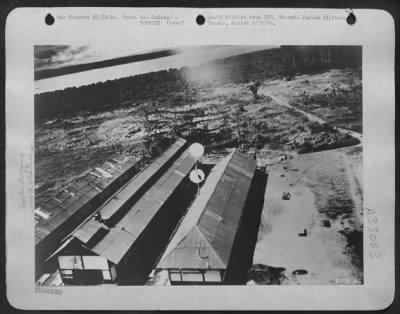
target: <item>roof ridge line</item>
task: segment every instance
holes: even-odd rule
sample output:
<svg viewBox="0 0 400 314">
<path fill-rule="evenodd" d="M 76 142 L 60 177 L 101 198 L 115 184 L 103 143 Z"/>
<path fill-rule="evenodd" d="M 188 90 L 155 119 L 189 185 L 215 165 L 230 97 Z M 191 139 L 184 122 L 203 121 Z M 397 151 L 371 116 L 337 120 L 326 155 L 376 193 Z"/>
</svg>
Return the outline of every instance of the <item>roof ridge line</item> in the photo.
<svg viewBox="0 0 400 314">
<path fill-rule="evenodd" d="M 224 265 L 220 258 L 212 248 L 211 244 L 205 237 L 203 233 L 198 226 L 199 221 L 200 221 L 204 214 L 210 201 L 210 199 L 213 194 L 215 190 L 216 189 L 214 189 L 210 197 L 207 201 L 196 222 L 182 237 L 175 245 L 173 249 L 166 255 L 162 256 L 159 262 L 160 263 L 172 253 L 175 249 L 179 248 L 179 245 L 184 242 L 187 238 L 189 234 L 195 230 L 206 242 L 213 251 L 215 256 L 216 255 L 219 262 L 223 265 Z M 238 151 L 237 150 L 236 148 L 234 151 L 230 153 L 231 155 L 224 169 L 221 173 L 217 181 L 216 182 L 215 187 L 217 187 L 224 176 L 225 170 L 228 166 L 232 159 L 234 154 Z M 166 247 L 168 248 L 169 243 Z M 179 226 L 178 229 L 176 230 L 179 230 Z M 227 157 L 230 155 L 226 156 Z"/>
<path fill-rule="evenodd" d="M 201 236 L 209 246 L 209 250 L 213 252 L 218 261 L 221 265 L 225 265 L 225 263 L 223 263 L 220 257 L 215 250 L 212 245 L 212 243 L 206 239 L 203 233 L 198 227 L 197 225 L 192 229 L 197 229 Z M 206 258 L 209 258 L 209 254 L 208 257 Z"/>
<path fill-rule="evenodd" d="M 207 201 L 196 223 L 182 238 L 177 244 L 176 246 L 177 246 L 184 241 L 189 233 L 192 232 L 193 229 L 197 229 L 198 231 L 204 239 L 204 236 L 200 229 L 198 227 L 198 223 L 204 214 L 207 208 L 207 206 L 209 203 L 211 196 Z M 219 182 L 221 181 L 224 174 L 224 171 L 222 171 L 220 176 L 215 185 L 216 186 L 218 186 Z M 237 150 L 235 149 L 232 154 L 224 170 L 226 169 L 229 164 L 230 160 L 231 161 L 234 154 Z M 214 193 L 215 189 L 214 190 L 211 195 Z M 206 241 L 210 244 L 208 240 Z"/>
<path fill-rule="evenodd" d="M 222 171 L 220 176 L 215 185 L 215 187 L 217 187 L 221 181 L 224 176 L 225 172 L 225 171 L 229 165 L 232 160 L 233 156 L 237 151 L 236 147 L 235 150 L 232 152 L 230 157 L 224 169 L 224 171 Z M 207 208 L 210 201 L 212 195 L 214 194 L 215 190 L 216 189 L 214 189 L 210 197 L 207 201 L 201 214 L 197 222 L 198 223 L 204 214 Z M 197 224 L 196 225 L 197 227 Z"/>
<path fill-rule="evenodd" d="M 221 174 L 221 175 L 216 184 L 215 187 L 217 187 L 221 181 L 224 176 L 225 172 L 229 165 L 232 160 L 235 153 L 239 153 L 237 149 L 235 149 L 232 153 L 229 160 L 226 165 L 224 170 Z M 211 197 L 210 197 L 205 205 L 205 206 L 197 222 L 198 223 L 206 212 L 207 211 L 207 207 L 210 201 Z M 219 217 L 222 218 L 218 220 L 218 225 L 220 224 L 223 219 L 223 217 L 213 213 L 214 212 L 208 211 L 212 214 L 210 216 L 214 215 Z M 213 241 L 215 237 L 215 232 L 213 235 Z M 215 190 L 214 188 L 214 190 L 211 196 L 214 194 Z M 233 189 L 230 194 L 231 195 L 233 191 Z M 197 224 L 196 225 L 197 227 Z"/>
</svg>

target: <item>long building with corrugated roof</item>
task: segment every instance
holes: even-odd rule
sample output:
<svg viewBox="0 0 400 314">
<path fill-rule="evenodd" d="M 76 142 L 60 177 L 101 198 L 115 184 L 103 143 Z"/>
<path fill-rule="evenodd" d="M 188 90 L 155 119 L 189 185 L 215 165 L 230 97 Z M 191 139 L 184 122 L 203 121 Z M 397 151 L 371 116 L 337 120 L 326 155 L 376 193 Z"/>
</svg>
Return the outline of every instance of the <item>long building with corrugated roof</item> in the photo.
<svg viewBox="0 0 400 314">
<path fill-rule="evenodd" d="M 234 151 L 218 164 L 211 172 L 201 190 L 200 194 L 194 202 L 167 247 L 156 268 L 160 270 L 167 270 L 171 284 L 219 284 L 224 283 L 231 260 L 235 242 L 246 205 L 249 201 L 248 197 L 256 168 L 256 160 L 244 154 Z"/>
<path fill-rule="evenodd" d="M 131 284 L 144 284 L 155 263 L 159 257 L 173 231 L 195 195 L 197 186 L 189 181 L 188 175 L 196 163 L 196 159 L 190 152 L 185 140 L 180 140 L 136 176 L 71 234 L 70 243 L 57 254 L 59 270 L 65 284 L 101 284 L 106 283 Z M 183 146 L 185 149 L 176 149 Z"/>
<path fill-rule="evenodd" d="M 93 169 L 88 173 L 70 184 L 35 209 L 35 241 L 36 269 L 36 277 L 40 276 L 44 269 L 43 268 L 44 261 L 55 251 L 63 240 L 67 236 L 106 200 L 130 179 L 133 175 L 139 171 L 140 163 L 137 159 L 131 156 L 116 155 L 110 159 L 101 166 Z"/>
</svg>

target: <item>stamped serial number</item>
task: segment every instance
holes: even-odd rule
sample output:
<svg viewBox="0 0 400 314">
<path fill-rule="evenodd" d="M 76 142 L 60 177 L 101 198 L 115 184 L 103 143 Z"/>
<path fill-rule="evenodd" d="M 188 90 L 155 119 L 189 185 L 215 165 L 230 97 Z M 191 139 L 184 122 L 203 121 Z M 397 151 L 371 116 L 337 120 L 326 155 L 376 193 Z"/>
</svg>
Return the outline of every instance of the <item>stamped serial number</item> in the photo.
<svg viewBox="0 0 400 314">
<path fill-rule="evenodd" d="M 367 244 L 369 257 L 373 259 L 380 258 L 381 254 L 380 247 L 378 243 L 378 235 L 379 231 L 378 226 L 378 218 L 376 214 L 376 211 L 372 209 L 366 208 L 367 214 L 368 237 L 367 239 L 368 243 Z"/>
</svg>

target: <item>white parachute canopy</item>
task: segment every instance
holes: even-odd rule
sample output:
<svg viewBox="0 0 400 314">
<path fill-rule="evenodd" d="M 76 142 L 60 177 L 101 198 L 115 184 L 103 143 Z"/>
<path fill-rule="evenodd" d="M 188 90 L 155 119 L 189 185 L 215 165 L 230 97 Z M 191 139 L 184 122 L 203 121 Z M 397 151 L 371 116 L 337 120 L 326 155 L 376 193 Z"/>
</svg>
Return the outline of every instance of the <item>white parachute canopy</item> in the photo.
<svg viewBox="0 0 400 314">
<path fill-rule="evenodd" d="M 189 176 L 190 179 L 193 183 L 198 184 L 205 180 L 205 175 L 203 171 L 200 169 L 195 169 L 193 170 L 192 170 Z"/>
<path fill-rule="evenodd" d="M 197 159 L 199 159 L 204 153 L 204 148 L 201 144 L 197 143 L 193 143 L 189 148 L 189 153 L 194 157 Z"/>
</svg>

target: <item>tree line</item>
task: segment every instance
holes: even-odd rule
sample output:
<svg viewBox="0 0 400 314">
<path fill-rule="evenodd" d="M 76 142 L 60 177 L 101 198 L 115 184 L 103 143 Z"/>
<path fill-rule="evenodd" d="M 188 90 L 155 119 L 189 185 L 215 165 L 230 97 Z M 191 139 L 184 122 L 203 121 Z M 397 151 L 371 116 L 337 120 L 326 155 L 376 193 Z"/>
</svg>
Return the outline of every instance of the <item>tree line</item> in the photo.
<svg viewBox="0 0 400 314">
<path fill-rule="evenodd" d="M 226 83 L 249 83 L 270 78 L 277 78 L 285 76 L 288 72 L 303 71 L 309 68 L 336 66 L 352 66 L 361 64 L 360 47 L 320 46 L 283 46 L 279 48 L 263 50 L 213 61 L 204 64 L 193 68 L 170 69 L 102 82 L 79 87 L 73 87 L 51 92 L 35 94 L 35 121 L 39 122 L 48 119 L 61 118 L 100 112 L 125 106 L 130 106 L 146 102 L 152 102 L 157 101 L 169 106 L 180 106 L 189 100 L 193 100 L 188 91 L 192 91 L 206 84 L 212 85 Z M 218 74 L 211 82 L 193 82 L 189 73 L 203 72 L 209 69 Z"/>
</svg>

